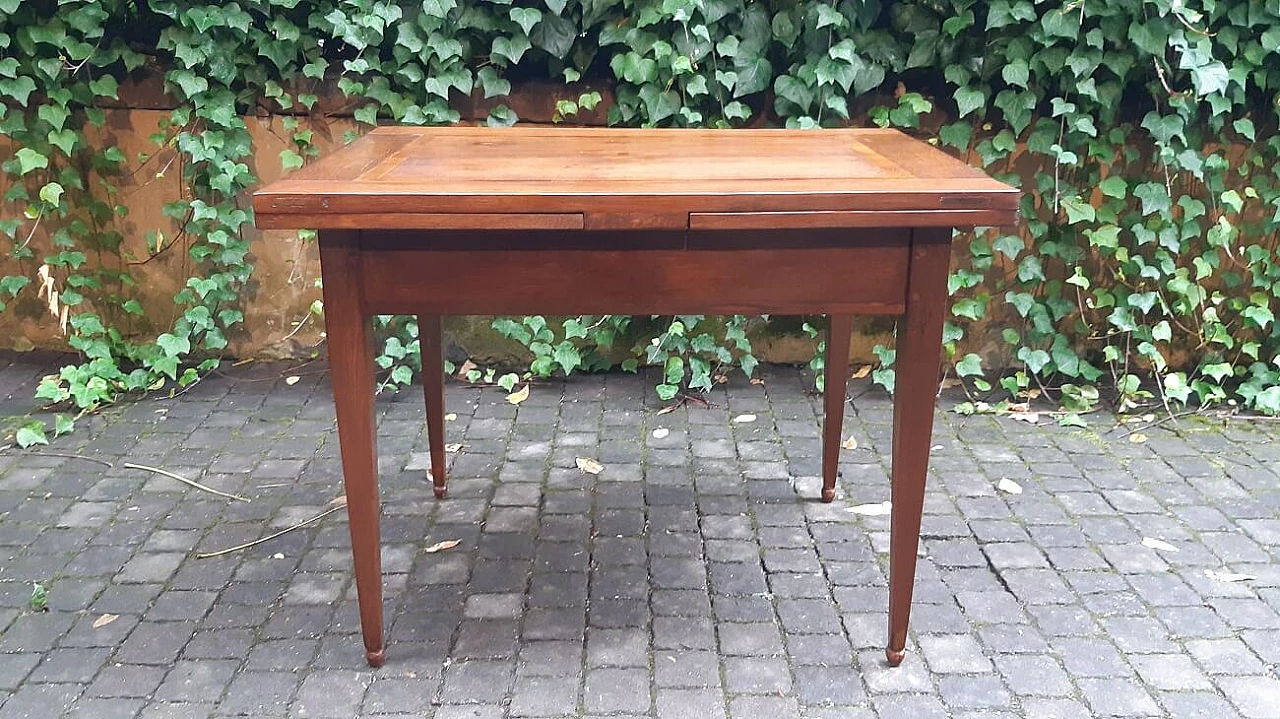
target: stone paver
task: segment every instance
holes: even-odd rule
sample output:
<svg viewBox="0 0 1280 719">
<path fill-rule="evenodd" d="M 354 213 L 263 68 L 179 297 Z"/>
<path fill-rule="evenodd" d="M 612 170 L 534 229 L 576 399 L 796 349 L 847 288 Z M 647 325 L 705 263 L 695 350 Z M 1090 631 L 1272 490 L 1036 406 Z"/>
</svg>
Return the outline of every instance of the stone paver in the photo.
<svg viewBox="0 0 1280 719">
<path fill-rule="evenodd" d="M 449 500 L 436 502 L 422 473 L 429 461 L 420 395 L 413 390 L 378 398 L 388 663 L 377 672 L 364 666 L 344 515 L 338 513 L 254 548 L 207 560 L 193 556 L 256 539 L 321 513 L 342 490 L 332 404 L 325 373 L 310 371 L 290 385 L 279 368 L 260 364 L 208 378 L 176 400 L 124 405 L 78 421 L 76 431 L 40 452 L 0 448 L 0 717 L 292 717 L 429 716 L 436 719 L 546 717 L 782 719 L 933 717 L 1280 717 L 1280 428 L 1270 424 L 1183 422 L 1181 434 L 1154 427 L 1146 444 L 1133 444 L 1094 414 L 1095 429 L 1078 429 L 951 414 L 944 398 L 937 419 L 908 659 L 899 669 L 884 665 L 888 520 L 845 512 L 853 504 L 887 500 L 891 403 L 881 392 L 858 393 L 845 418 L 859 449 L 843 451 L 839 500 L 818 503 L 820 399 L 796 368 L 762 367 L 763 386 L 734 380 L 710 394 L 711 405 L 658 414 L 649 376 L 607 375 L 540 384 L 519 408 L 494 393 L 449 385 L 448 396 L 451 487 Z M 0 353 L 0 417 L 26 414 L 45 358 Z M 253 500 L 229 501 L 123 465 L 127 461 L 161 467 Z M 48 588 L 48 611 L 32 612 L 26 603 L 37 580 Z M 596 457 L 606 468 L 596 477 L 577 470 L 576 457 Z M 1222 583 L 1211 572 L 1237 572 L 1257 579 Z M 1177 552 L 1141 546 L 1144 536 L 1169 542 Z M 1004 477 L 1024 487 L 1017 496 L 996 489 Z M 457 548 L 427 554 L 426 546 L 454 538 Z"/>
</svg>

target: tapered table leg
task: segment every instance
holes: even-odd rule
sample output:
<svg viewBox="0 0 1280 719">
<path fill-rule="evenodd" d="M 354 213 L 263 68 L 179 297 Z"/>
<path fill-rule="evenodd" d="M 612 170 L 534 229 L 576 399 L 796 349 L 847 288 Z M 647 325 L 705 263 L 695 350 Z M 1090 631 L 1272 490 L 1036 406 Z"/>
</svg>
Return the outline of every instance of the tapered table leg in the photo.
<svg viewBox="0 0 1280 719">
<path fill-rule="evenodd" d="M 443 499 L 447 491 L 445 470 L 443 353 L 441 319 L 440 315 L 419 315 L 418 320 L 422 367 L 422 378 L 424 391 L 431 467 L 430 471 L 433 482 L 434 495 L 438 499 Z"/>
<path fill-rule="evenodd" d="M 360 285 L 359 232 L 322 229 L 319 238 L 322 268 L 325 317 L 329 359 L 336 411 L 360 616 L 367 661 L 372 667 L 382 666 L 385 657 L 383 622 L 374 396 L 374 371 L 370 319 L 364 312 Z"/>
<path fill-rule="evenodd" d="M 849 315 L 830 315 L 827 335 L 824 371 L 823 476 L 822 501 L 828 503 L 834 500 L 839 457 L 842 441 L 842 428 L 848 376 L 848 363 L 853 317 Z"/>
<path fill-rule="evenodd" d="M 892 501 L 890 550 L 889 633 L 886 655 L 890 666 L 898 666 L 904 658 L 913 591 L 923 503 L 940 366 L 941 336 L 946 304 L 951 228 L 930 228 L 913 232 L 905 313 L 898 325 L 892 449 Z"/>
</svg>

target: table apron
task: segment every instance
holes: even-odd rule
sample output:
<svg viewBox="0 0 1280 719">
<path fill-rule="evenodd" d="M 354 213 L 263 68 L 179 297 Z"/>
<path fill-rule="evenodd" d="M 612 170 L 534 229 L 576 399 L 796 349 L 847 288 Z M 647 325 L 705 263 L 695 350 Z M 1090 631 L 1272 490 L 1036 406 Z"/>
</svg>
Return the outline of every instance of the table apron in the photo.
<svg viewBox="0 0 1280 719">
<path fill-rule="evenodd" d="M 365 249 L 359 253 L 363 311 L 370 314 L 517 314 L 535 312 L 550 314 L 606 313 L 625 314 L 709 313 L 714 314 L 900 314 L 904 312 L 910 249 L 908 243 L 856 247 L 710 250 L 678 249 L 609 251 L 591 250 L 456 251 L 399 249 Z"/>
</svg>

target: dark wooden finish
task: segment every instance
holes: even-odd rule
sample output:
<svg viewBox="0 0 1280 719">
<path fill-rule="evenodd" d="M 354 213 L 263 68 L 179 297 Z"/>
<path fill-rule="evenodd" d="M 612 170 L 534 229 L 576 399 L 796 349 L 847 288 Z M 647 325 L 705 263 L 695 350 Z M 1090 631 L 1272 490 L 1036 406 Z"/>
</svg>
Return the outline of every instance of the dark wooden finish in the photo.
<svg viewBox="0 0 1280 719">
<path fill-rule="evenodd" d="M 441 315 L 419 315 L 419 335 L 430 460 L 430 474 L 433 481 L 433 491 L 436 499 L 443 499 L 446 493 L 444 435 L 444 378 Z"/>
<path fill-rule="evenodd" d="M 705 251 L 697 250 L 488 252 L 391 250 L 366 254 L 362 275 L 367 309 L 374 314 L 394 313 L 411 304 L 431 314 L 514 314 L 530 312 L 532 307 L 545 314 L 609 313 L 620 314 L 673 314 L 693 311 L 721 314 L 817 314 L 828 312 L 895 315 L 904 309 L 909 247 L 905 246 L 864 246 L 857 252 L 840 249 Z"/>
<path fill-rule="evenodd" d="M 380 128 L 358 142 L 254 194 L 260 228 L 319 228 L 327 327 L 364 642 L 370 665 L 384 660 L 370 316 L 383 313 L 418 313 L 433 486 L 437 498 L 446 493 L 440 315 L 547 313 L 800 313 L 830 315 L 823 438 L 823 501 L 833 500 L 840 448 L 852 314 L 900 314 L 894 419 L 888 660 L 896 666 L 905 649 L 940 356 L 951 228 L 1014 223 L 1018 193 L 925 144 L 887 130 L 784 131 L 624 130 L 548 128 Z"/>
<path fill-rule="evenodd" d="M 365 311 L 359 280 L 362 260 L 356 231 L 322 230 L 319 239 L 324 282 L 323 288 L 330 369 L 334 395 L 359 607 L 367 661 L 373 667 L 381 666 L 385 658 L 383 621 L 379 517 L 380 511 L 377 483 L 376 432 L 374 408 L 372 401 L 375 380 L 370 317 Z"/>
<path fill-rule="evenodd" d="M 913 588 L 932 431 L 933 412 L 938 388 L 942 330 L 946 309 L 951 229 L 918 229 L 913 239 L 907 290 L 907 309 L 898 324 L 892 440 L 889 634 L 886 655 L 890 666 L 899 666 L 904 656 Z"/>
<path fill-rule="evenodd" d="M 839 456 L 841 449 L 844 405 L 846 399 L 848 362 L 853 320 L 853 316 L 845 314 L 831 314 L 829 320 L 826 343 L 826 356 L 824 366 L 824 390 L 823 455 L 823 483 L 821 498 L 823 502 L 830 502 L 834 500 Z"/>
</svg>

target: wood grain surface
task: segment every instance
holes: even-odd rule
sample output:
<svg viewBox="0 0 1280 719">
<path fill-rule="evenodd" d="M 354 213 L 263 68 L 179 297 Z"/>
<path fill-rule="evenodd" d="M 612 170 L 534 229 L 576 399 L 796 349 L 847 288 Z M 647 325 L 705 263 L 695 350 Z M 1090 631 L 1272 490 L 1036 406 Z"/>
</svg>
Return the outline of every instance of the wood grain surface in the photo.
<svg viewBox="0 0 1280 719">
<path fill-rule="evenodd" d="M 1018 192 L 945 153 L 894 130 L 838 129 L 819 131 L 769 130 L 652 130 L 585 128 L 388 127 L 376 129 L 351 145 L 258 191 L 253 198 L 258 226 L 265 229 L 340 228 L 381 229 L 684 229 L 692 226 L 708 229 L 787 227 L 948 226 L 1001 225 L 1014 223 Z M 757 215 L 775 212 L 789 215 L 778 219 Z"/>
</svg>

